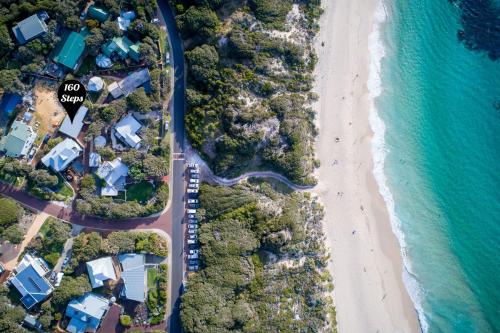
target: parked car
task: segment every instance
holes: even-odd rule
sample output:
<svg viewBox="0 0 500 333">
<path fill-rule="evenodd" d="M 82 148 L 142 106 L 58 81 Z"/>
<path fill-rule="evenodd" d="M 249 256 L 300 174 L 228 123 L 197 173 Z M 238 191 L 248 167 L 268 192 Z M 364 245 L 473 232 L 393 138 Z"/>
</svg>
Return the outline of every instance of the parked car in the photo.
<svg viewBox="0 0 500 333">
<path fill-rule="evenodd" d="M 188 237 L 188 239 L 195 240 L 193 239 L 198 239 L 198 235 L 196 234 L 189 234 Z"/>
<path fill-rule="evenodd" d="M 196 175 L 194 174 L 198 175 L 200 172 L 200 170 L 199 169 L 190 169 L 190 172 L 191 176 Z"/>
<path fill-rule="evenodd" d="M 66 256 L 62 264 L 62 268 L 66 267 L 66 266 L 68 263 L 70 259 L 69 256 Z"/>
<path fill-rule="evenodd" d="M 188 255 L 187 258 L 190 259 L 198 259 L 199 257 L 199 255 L 197 254 L 191 254 L 193 255 Z"/>
<path fill-rule="evenodd" d="M 61 283 L 62 279 L 64 275 L 64 273 L 62 272 L 57 273 L 57 277 L 56 275 L 54 286 L 56 287 L 59 287 Z"/>
<path fill-rule="evenodd" d="M 188 229 L 198 229 L 198 225 L 196 224 L 188 224 Z"/>
<path fill-rule="evenodd" d="M 188 262 L 189 265 L 198 265 L 199 263 L 199 261 L 195 259 L 189 259 Z"/>
<path fill-rule="evenodd" d="M 192 178 L 188 181 L 191 183 L 195 184 L 199 184 L 199 179 L 196 179 Z"/>
<path fill-rule="evenodd" d="M 199 189 L 199 184 L 189 183 L 188 186 L 189 189 Z"/>
<path fill-rule="evenodd" d="M 188 232 L 189 235 L 195 234 L 198 232 L 196 231 L 198 230 L 194 229 L 189 228 L 187 232 Z"/>
<path fill-rule="evenodd" d="M 196 189 L 188 188 L 187 191 L 188 194 L 196 194 L 197 196 L 198 192 L 198 189 Z"/>
<path fill-rule="evenodd" d="M 188 219 L 188 223 L 193 224 L 197 224 L 198 222 L 196 218 L 192 218 L 194 219 Z"/>
<path fill-rule="evenodd" d="M 199 270 L 199 266 L 197 265 L 189 265 L 188 268 L 189 271 L 197 271 Z"/>
<path fill-rule="evenodd" d="M 196 163 L 189 163 L 188 166 L 189 168 L 198 169 L 199 165 Z"/>
<path fill-rule="evenodd" d="M 187 202 L 190 203 L 197 203 L 200 201 L 197 199 L 188 199 Z"/>
<path fill-rule="evenodd" d="M 193 239 L 188 239 L 187 242 L 188 245 L 196 245 L 197 243 L 197 241 Z"/>
<path fill-rule="evenodd" d="M 195 209 L 199 208 L 199 205 L 197 204 L 188 204 L 188 208 L 191 209 Z"/>
<path fill-rule="evenodd" d="M 188 243 L 188 248 L 190 251 L 193 250 L 199 250 L 199 248 L 198 244 L 194 243 L 195 244 L 189 244 L 189 240 Z"/>
<path fill-rule="evenodd" d="M 187 209 L 187 213 L 190 214 L 196 214 L 197 210 L 195 209 Z"/>
<path fill-rule="evenodd" d="M 190 255 L 195 254 L 199 254 L 199 250 L 197 249 L 191 249 L 193 250 L 189 250 L 189 253 Z"/>
<path fill-rule="evenodd" d="M 194 219 L 197 217 L 193 214 L 188 214 L 188 219 Z"/>
<path fill-rule="evenodd" d="M 199 179 L 200 177 L 199 173 L 191 173 L 190 176 L 192 179 Z"/>
</svg>

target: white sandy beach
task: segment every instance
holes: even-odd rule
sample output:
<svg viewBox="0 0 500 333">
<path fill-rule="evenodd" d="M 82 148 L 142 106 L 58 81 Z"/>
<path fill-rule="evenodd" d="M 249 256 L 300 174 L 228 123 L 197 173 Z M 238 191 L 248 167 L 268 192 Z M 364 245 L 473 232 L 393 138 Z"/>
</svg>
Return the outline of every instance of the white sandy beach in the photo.
<svg viewBox="0 0 500 333">
<path fill-rule="evenodd" d="M 316 150 L 322 166 L 318 169 L 319 184 L 315 190 L 326 208 L 325 230 L 333 258 L 331 266 L 335 287 L 334 295 L 336 306 L 339 332 L 420 332 L 416 312 L 402 281 L 402 259 L 398 242 L 392 231 L 386 206 L 373 175 L 373 164 L 371 141 L 373 134 L 369 122 L 369 95 L 367 84 L 369 73 L 370 56 L 368 38 L 373 29 L 375 11 L 378 0 L 324 0 L 325 12 L 321 19 L 321 29 L 316 45 L 319 62 L 317 67 L 315 91 L 321 96 L 317 106 L 320 132 Z"/>
</svg>

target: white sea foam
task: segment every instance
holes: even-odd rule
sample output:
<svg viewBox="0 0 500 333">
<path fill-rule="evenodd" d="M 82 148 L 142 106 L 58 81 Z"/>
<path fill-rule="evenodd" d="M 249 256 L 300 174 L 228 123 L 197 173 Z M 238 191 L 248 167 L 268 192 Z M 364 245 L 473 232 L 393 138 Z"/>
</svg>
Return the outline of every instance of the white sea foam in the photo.
<svg viewBox="0 0 500 333">
<path fill-rule="evenodd" d="M 423 294 L 423 290 L 416 279 L 411 267 L 411 264 L 406 252 L 406 246 L 404 234 L 401 230 L 401 222 L 395 212 L 395 206 L 393 196 L 387 184 L 387 178 L 384 172 L 385 159 L 388 153 L 385 143 L 385 124 L 379 115 L 374 101 L 380 96 L 383 90 L 381 79 L 381 63 L 386 53 L 380 30 L 386 20 L 388 15 L 387 10 L 382 0 L 380 0 L 376 11 L 375 18 L 374 27 L 369 37 L 370 63 L 370 69 L 368 81 L 368 86 L 370 97 L 370 104 L 369 119 L 370 125 L 374 134 L 372 142 L 372 152 L 374 164 L 373 173 L 378 185 L 379 191 L 385 201 L 390 218 L 392 231 L 396 236 L 400 245 L 404 268 L 402 277 L 403 281 L 417 312 L 422 330 L 427 333 L 428 327 L 422 306 Z"/>
</svg>

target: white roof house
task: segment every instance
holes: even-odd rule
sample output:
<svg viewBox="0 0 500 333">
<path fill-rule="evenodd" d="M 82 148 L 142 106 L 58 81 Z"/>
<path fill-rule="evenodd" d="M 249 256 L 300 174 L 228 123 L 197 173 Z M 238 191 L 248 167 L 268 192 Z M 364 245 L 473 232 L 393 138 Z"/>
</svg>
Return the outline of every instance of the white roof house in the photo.
<svg viewBox="0 0 500 333">
<path fill-rule="evenodd" d="M 87 86 L 88 90 L 93 92 L 97 92 L 102 90 L 104 86 L 105 83 L 104 83 L 103 79 L 97 76 L 95 76 L 90 78 L 88 83 Z"/>
<path fill-rule="evenodd" d="M 119 82 L 114 82 L 108 86 L 108 91 L 114 98 L 118 98 L 122 96 L 122 95 L 127 96 L 134 91 L 139 87 L 149 81 L 150 81 L 150 74 L 148 68 L 139 70 L 132 73 Z"/>
<path fill-rule="evenodd" d="M 86 263 L 87 268 L 90 281 L 93 288 L 98 288 L 103 286 L 104 281 L 111 279 L 112 280 L 116 280 L 116 276 L 114 267 L 113 262 L 111 257 L 102 257 L 104 258 L 97 259 Z"/>
<path fill-rule="evenodd" d="M 73 333 L 96 332 L 100 325 L 102 319 L 110 308 L 109 301 L 101 296 L 91 293 L 87 293 L 76 299 L 72 299 L 69 303 L 66 309 L 65 315 L 70 318 L 70 320 L 66 328 L 68 332 Z"/>
<path fill-rule="evenodd" d="M 70 118 L 67 114 L 64 119 L 61 126 L 60 125 L 59 131 L 72 138 L 76 139 L 78 136 L 83 126 L 83 121 L 88 111 L 88 108 L 82 105 L 78 110 L 72 122 Z"/>
<path fill-rule="evenodd" d="M 57 172 L 61 171 L 68 167 L 70 163 L 78 157 L 82 153 L 83 149 L 73 140 L 69 138 L 67 138 L 49 151 L 41 160 L 44 165 L 52 169 Z"/>
<path fill-rule="evenodd" d="M 123 190 L 125 185 L 126 178 L 128 174 L 128 167 L 123 163 L 122 163 L 120 157 L 112 161 L 107 161 L 101 164 L 96 172 L 97 176 L 105 181 L 106 185 L 102 187 L 101 191 L 101 195 L 106 196 L 114 196 L 118 195 L 118 191 Z"/>
<path fill-rule="evenodd" d="M 101 156 L 97 153 L 94 152 L 89 155 L 89 167 L 98 167 L 102 164 Z"/>
<path fill-rule="evenodd" d="M 142 124 L 138 122 L 132 114 L 128 114 L 128 115 L 115 125 L 115 134 L 118 138 L 126 143 L 133 148 L 139 148 L 141 139 L 136 133 L 140 130 Z"/>
<path fill-rule="evenodd" d="M 118 256 L 122 269 L 121 277 L 124 283 L 124 287 L 121 295 L 127 299 L 139 302 L 144 302 L 146 298 L 147 283 L 145 265 L 145 255 L 132 253 L 130 254 L 122 254 Z"/>
</svg>

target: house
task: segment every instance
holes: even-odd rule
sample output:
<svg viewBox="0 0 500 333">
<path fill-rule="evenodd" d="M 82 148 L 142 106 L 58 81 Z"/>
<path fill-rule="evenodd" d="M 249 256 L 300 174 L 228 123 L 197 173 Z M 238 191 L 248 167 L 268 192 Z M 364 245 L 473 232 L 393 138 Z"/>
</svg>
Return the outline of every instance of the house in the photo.
<svg viewBox="0 0 500 333">
<path fill-rule="evenodd" d="M 98 153 L 92 152 L 89 156 L 89 167 L 98 167 L 101 165 L 102 161 L 101 157 Z"/>
<path fill-rule="evenodd" d="M 98 77 L 99 76 L 95 76 L 90 78 L 88 83 L 87 85 L 87 89 L 91 92 L 97 92 L 101 91 L 104 87 L 105 83 L 102 78 Z"/>
<path fill-rule="evenodd" d="M 108 86 L 108 90 L 114 98 L 118 98 L 122 96 L 127 96 L 134 91 L 139 87 L 146 83 L 150 81 L 150 74 L 148 68 L 139 70 L 132 73 L 122 80 L 118 82 L 114 82 Z"/>
<path fill-rule="evenodd" d="M 53 58 L 54 62 L 58 63 L 62 65 L 71 70 L 76 70 L 78 67 L 80 59 L 84 51 L 85 47 L 85 40 L 83 34 L 72 31 L 59 46 L 58 50 Z"/>
<path fill-rule="evenodd" d="M 23 325 L 26 327 L 36 331 L 40 331 L 42 330 L 42 326 L 40 322 L 37 319 L 37 317 L 27 314 L 24 318 L 23 321 Z"/>
<path fill-rule="evenodd" d="M 81 297 L 71 300 L 68 305 L 65 313 L 70 319 L 66 330 L 72 333 L 94 332 L 98 329 L 101 320 L 109 309 L 109 303 L 107 299 L 90 292 L 85 294 Z"/>
<path fill-rule="evenodd" d="M 107 161 L 101 164 L 95 174 L 106 183 L 101 189 L 101 196 L 114 196 L 118 195 L 118 192 L 124 190 L 126 181 L 126 177 L 128 176 L 128 167 L 123 163 L 122 163 L 120 157 L 112 161 Z"/>
<path fill-rule="evenodd" d="M 73 140 L 67 137 L 65 140 L 61 142 L 49 151 L 41 160 L 43 164 L 47 167 L 52 169 L 57 172 L 62 171 L 68 167 L 70 163 L 78 157 L 82 153 L 83 149 Z"/>
<path fill-rule="evenodd" d="M 12 29 L 13 33 L 20 44 L 24 44 L 30 40 L 44 34 L 48 31 L 47 26 L 44 20 L 48 18 L 48 14 L 44 13 L 39 14 L 34 14 L 28 17 L 21 21 L 15 26 Z"/>
<path fill-rule="evenodd" d="M 23 122 L 18 120 L 14 121 L 8 134 L 0 139 L 0 150 L 5 152 L 6 156 L 13 157 L 18 157 L 27 155 L 33 144 L 36 138 L 36 132 L 29 126 Z"/>
<path fill-rule="evenodd" d="M 132 114 L 128 114 L 128 115 L 118 122 L 115 126 L 115 136 L 124 142 L 128 145 L 133 148 L 139 148 L 141 139 L 137 134 L 140 129 L 142 125 L 135 118 Z"/>
<path fill-rule="evenodd" d="M 110 257 L 104 257 L 91 261 L 87 262 L 86 265 L 90 281 L 93 288 L 98 288 L 103 286 L 105 281 L 110 280 L 116 280 L 116 275 L 112 258 Z"/>
<path fill-rule="evenodd" d="M 76 140 L 83 126 L 83 121 L 88 111 L 88 108 L 82 105 L 78 110 L 74 117 L 73 121 L 71 121 L 70 116 L 66 115 L 58 131 Z"/>
<path fill-rule="evenodd" d="M 36 304 L 46 299 L 51 294 L 54 289 L 53 287 L 45 276 L 50 271 L 47 265 L 41 258 L 35 257 L 30 254 L 26 254 L 14 271 L 16 275 L 9 280 L 12 285 L 17 289 L 22 296 L 21 301 L 26 308 L 30 309 Z"/>
<path fill-rule="evenodd" d="M 89 17 L 98 20 L 99 22 L 103 22 L 107 20 L 110 14 L 103 9 L 92 5 L 92 6 L 89 7 L 87 12 Z"/>
<path fill-rule="evenodd" d="M 138 62 L 140 61 L 141 54 L 140 53 L 140 43 L 136 43 L 130 46 L 128 55 L 134 60 Z"/>
<path fill-rule="evenodd" d="M 122 12 L 118 18 L 117 17 L 117 22 L 120 30 L 127 31 L 129 26 L 130 26 L 131 22 L 135 19 L 136 15 L 134 11 L 128 11 L 126 12 Z"/>
<path fill-rule="evenodd" d="M 130 254 L 124 254 L 118 255 L 122 270 L 121 277 L 124 283 L 124 287 L 121 292 L 121 295 L 127 299 L 139 302 L 145 302 L 147 291 L 147 284 L 145 264 L 145 254 L 138 254 L 132 253 Z"/>
<path fill-rule="evenodd" d="M 122 37 L 116 37 L 112 38 L 109 42 L 101 47 L 101 51 L 107 56 L 110 57 L 114 54 L 117 54 L 120 58 L 124 59 L 127 57 L 129 50 L 130 46 L 134 44 L 126 37 L 124 36 Z"/>
</svg>

